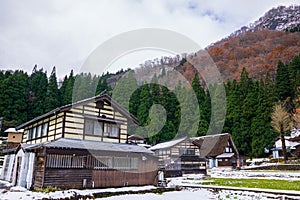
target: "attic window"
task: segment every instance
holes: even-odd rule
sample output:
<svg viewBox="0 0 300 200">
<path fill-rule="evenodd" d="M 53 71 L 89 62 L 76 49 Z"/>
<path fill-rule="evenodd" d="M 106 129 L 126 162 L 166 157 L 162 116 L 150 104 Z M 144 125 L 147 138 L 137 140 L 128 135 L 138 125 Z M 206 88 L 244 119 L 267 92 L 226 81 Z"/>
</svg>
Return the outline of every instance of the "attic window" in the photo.
<svg viewBox="0 0 300 200">
<path fill-rule="evenodd" d="M 232 153 L 233 151 L 231 147 L 226 147 L 224 150 L 225 153 Z"/>
<path fill-rule="evenodd" d="M 103 109 L 104 105 L 104 102 L 103 101 L 100 101 L 96 102 L 96 108 L 101 109 Z"/>
</svg>

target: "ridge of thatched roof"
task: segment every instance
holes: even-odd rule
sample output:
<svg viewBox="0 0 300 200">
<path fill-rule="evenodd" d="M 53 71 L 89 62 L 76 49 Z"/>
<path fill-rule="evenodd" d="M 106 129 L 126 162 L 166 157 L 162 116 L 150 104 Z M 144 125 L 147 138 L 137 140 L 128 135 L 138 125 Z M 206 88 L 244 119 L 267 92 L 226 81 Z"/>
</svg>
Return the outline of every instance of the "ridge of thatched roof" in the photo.
<svg viewBox="0 0 300 200">
<path fill-rule="evenodd" d="M 223 133 L 221 134 L 209 135 L 198 137 L 192 138 L 192 139 L 194 143 L 195 144 L 200 147 L 200 155 L 206 157 L 215 157 L 223 153 L 224 149 L 227 145 L 227 142 L 230 142 L 234 152 L 238 154 L 237 148 L 235 146 L 231 136 L 229 133 Z"/>
</svg>

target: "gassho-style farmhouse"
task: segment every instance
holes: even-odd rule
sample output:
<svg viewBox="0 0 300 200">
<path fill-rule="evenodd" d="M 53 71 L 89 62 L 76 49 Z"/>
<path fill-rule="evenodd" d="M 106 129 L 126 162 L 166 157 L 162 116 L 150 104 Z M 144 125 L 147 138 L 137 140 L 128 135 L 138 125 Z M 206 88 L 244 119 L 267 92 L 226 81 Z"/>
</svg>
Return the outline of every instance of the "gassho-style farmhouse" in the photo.
<svg viewBox="0 0 300 200">
<path fill-rule="evenodd" d="M 4 150 L 5 156 L 0 179 L 8 181 L 14 185 L 34 189 L 44 188 L 49 186 L 61 188 L 92 188 L 149 185 L 154 185 L 158 183 L 161 172 L 166 176 L 180 176 L 186 173 L 206 173 L 207 168 L 220 167 L 239 167 L 239 154 L 229 133 L 192 138 L 178 138 L 168 142 L 158 144 L 149 148 L 149 145 L 145 145 L 141 137 L 137 135 L 129 135 L 127 131 L 131 123 L 139 124 L 138 120 L 103 91 L 100 95 L 58 108 L 18 126 L 7 130 L 8 136 L 8 147 Z"/>
</svg>

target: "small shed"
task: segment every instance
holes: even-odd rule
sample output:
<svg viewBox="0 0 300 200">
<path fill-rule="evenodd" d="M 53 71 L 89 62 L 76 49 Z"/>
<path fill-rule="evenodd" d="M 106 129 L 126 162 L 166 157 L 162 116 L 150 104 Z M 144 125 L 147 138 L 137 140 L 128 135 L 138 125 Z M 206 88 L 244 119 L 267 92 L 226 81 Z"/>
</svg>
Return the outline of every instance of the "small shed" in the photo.
<svg viewBox="0 0 300 200">
<path fill-rule="evenodd" d="M 17 147 L 22 141 L 22 138 L 24 130 L 23 129 L 17 130 L 14 128 L 9 128 L 3 132 L 7 133 L 8 137 L 7 142 L 7 147 L 8 149 Z"/>
</svg>

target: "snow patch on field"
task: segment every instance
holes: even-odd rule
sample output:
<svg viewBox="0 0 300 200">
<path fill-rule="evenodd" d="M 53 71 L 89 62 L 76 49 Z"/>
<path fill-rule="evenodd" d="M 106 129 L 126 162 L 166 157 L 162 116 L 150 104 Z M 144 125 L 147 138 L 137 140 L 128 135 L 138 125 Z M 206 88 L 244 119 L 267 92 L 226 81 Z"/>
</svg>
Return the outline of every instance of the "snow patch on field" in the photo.
<svg viewBox="0 0 300 200">
<path fill-rule="evenodd" d="M 211 189 L 197 188 L 188 188 L 191 187 L 196 187 L 201 185 L 205 180 L 203 179 L 204 175 L 198 174 L 192 174 L 190 175 L 186 175 L 182 177 L 172 178 L 167 178 L 168 187 L 174 188 L 179 186 L 180 187 L 184 186 L 185 189 L 178 191 L 166 192 L 162 194 L 147 193 L 145 194 L 135 194 L 116 196 L 109 197 L 100 199 L 117 200 L 163 200 L 186 199 L 194 199 L 213 200 L 211 199 L 228 200 L 235 199 L 248 200 L 252 199 L 257 200 L 280 199 L 284 198 L 280 195 L 271 194 L 263 191 L 258 192 L 246 191 L 239 191 L 232 189 L 215 192 Z M 49 198 L 50 199 L 59 199 L 70 198 L 78 195 L 87 196 L 91 196 L 95 193 L 117 192 L 138 191 L 144 191 L 157 188 L 153 186 L 127 187 L 119 188 L 93 189 L 81 190 L 73 189 L 46 193 L 29 191 L 21 187 L 11 187 L 11 184 L 5 181 L 0 181 L 0 184 L 7 189 L 0 189 L 0 199 L 3 200 L 20 199 L 24 200 Z M 274 171 L 237 171 L 226 169 L 214 169 L 209 171 L 208 175 L 218 178 L 220 177 L 233 178 L 258 178 L 275 179 L 300 180 L 300 172 Z M 285 195 L 284 199 L 288 197 L 291 199 L 300 199 L 300 194 L 299 197 Z"/>
<path fill-rule="evenodd" d="M 115 196 L 106 198 L 102 198 L 100 199 L 115 200 L 161 200 L 173 200 L 177 199 L 179 200 L 186 199 L 190 199 L 194 198 L 204 200 L 208 199 L 212 199 L 212 193 L 206 190 L 199 190 L 195 191 L 185 190 L 184 191 L 180 191 L 168 192 L 161 194 L 153 194 L 151 193 L 139 195 L 129 195 Z"/>
<path fill-rule="evenodd" d="M 48 193 L 36 192 L 29 191 L 26 189 L 22 187 L 16 186 L 18 187 L 11 187 L 9 190 L 5 189 L 0 190 L 0 199 L 2 200 L 23 199 L 21 200 L 34 199 L 41 199 L 45 198 L 52 199 L 58 199 L 74 197 L 74 195 L 92 196 L 93 193 L 116 192 L 133 191 L 139 191 L 155 189 L 156 187 L 152 186 L 130 187 L 117 188 L 95 189 L 80 190 L 74 189 L 67 190 L 61 191 L 57 191 Z"/>
<path fill-rule="evenodd" d="M 213 178 L 258 178 L 271 179 L 290 180 L 300 180 L 300 171 L 252 171 L 242 170 L 238 171 L 229 169 L 219 169 L 215 168 L 208 171 L 208 175 L 212 177 Z"/>
</svg>

